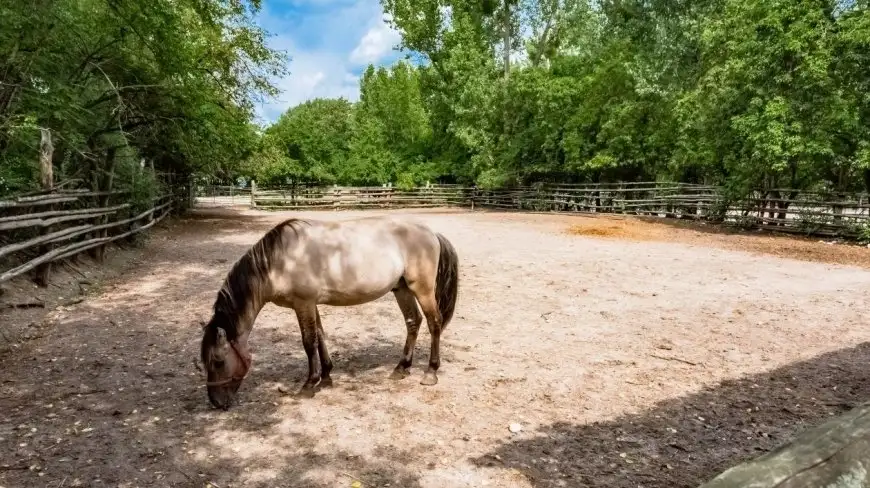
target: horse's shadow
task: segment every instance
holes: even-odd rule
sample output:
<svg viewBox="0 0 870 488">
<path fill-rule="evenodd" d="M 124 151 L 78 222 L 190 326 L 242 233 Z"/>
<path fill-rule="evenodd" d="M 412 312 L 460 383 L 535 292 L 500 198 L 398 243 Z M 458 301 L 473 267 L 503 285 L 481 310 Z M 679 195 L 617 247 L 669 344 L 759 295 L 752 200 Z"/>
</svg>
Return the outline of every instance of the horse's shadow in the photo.
<svg viewBox="0 0 870 488">
<path fill-rule="evenodd" d="M 409 376 L 400 380 L 391 379 L 390 374 L 400 360 L 404 344 L 391 339 L 374 339 L 369 343 L 362 345 L 352 339 L 330 338 L 328 342 L 329 350 L 334 368 L 331 373 L 334 388 L 342 388 L 350 384 L 367 383 L 365 384 L 417 382 L 427 366 L 429 353 L 428 337 L 422 334 L 415 348 L 414 362 Z M 307 360 L 298 337 L 282 342 L 281 347 L 274 347 L 260 353 L 252 375 L 256 375 L 259 384 L 282 384 L 287 386 L 300 387 L 307 377 Z M 448 353 L 442 353 L 442 358 L 451 359 L 452 355 Z"/>
</svg>

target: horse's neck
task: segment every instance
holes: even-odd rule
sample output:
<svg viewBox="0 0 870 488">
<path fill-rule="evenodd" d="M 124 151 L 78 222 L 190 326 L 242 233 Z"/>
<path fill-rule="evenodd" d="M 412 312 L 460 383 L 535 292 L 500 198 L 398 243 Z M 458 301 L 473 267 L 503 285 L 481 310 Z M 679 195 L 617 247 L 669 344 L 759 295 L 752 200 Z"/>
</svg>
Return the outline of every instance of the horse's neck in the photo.
<svg viewBox="0 0 870 488">
<path fill-rule="evenodd" d="M 251 331 L 258 315 L 266 303 L 270 301 L 270 296 L 271 284 L 255 278 L 247 282 L 249 287 L 248 292 L 234 299 L 229 294 L 224 297 L 233 303 L 225 308 L 231 316 L 230 319 L 235 323 L 238 336 L 243 340 L 247 338 Z"/>
<path fill-rule="evenodd" d="M 259 313 L 265 305 L 265 301 L 260 300 L 252 297 L 242 308 L 236 319 L 238 333 L 240 337 L 245 338 L 249 335 L 253 327 L 255 321 Z"/>
<path fill-rule="evenodd" d="M 266 301 L 259 298 L 258 294 L 252 294 L 244 300 L 244 302 L 239 301 L 231 305 L 228 304 L 216 305 L 216 310 L 221 310 L 224 320 L 233 325 L 238 339 L 245 342 L 252 329 L 255 321 Z"/>
</svg>

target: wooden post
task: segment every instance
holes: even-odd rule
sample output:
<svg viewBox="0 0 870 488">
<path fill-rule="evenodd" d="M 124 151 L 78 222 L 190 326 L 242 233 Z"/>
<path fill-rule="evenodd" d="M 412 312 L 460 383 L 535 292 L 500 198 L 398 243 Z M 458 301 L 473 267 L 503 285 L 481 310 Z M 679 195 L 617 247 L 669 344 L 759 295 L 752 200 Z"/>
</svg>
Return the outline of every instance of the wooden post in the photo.
<svg viewBox="0 0 870 488">
<path fill-rule="evenodd" d="M 40 153 L 40 164 L 41 186 L 43 190 L 53 191 L 53 147 L 50 130 L 46 128 L 41 128 Z M 45 287 L 49 284 L 51 269 L 51 262 L 47 262 L 35 269 L 35 280 L 38 286 Z M 49 252 L 52 246 L 46 245 L 38 248 L 38 253 L 43 254 Z M 51 225 L 44 228 L 43 234 L 49 234 L 54 230 Z M 55 206 L 51 205 L 49 210 L 54 210 Z"/>
<path fill-rule="evenodd" d="M 195 207 L 196 199 L 196 183 L 194 175 L 189 175 L 188 204 L 188 208 L 192 209 Z"/>
<path fill-rule="evenodd" d="M 116 160 L 117 147 L 110 147 L 106 150 L 104 174 L 100 177 L 96 180 L 102 182 L 98 186 L 97 190 L 106 193 L 98 198 L 100 207 L 107 207 L 111 198 L 110 194 L 113 188 Z M 94 258 L 101 263 L 105 260 L 107 248 L 107 244 L 95 248 Z M 103 229 L 98 232 L 98 236 L 104 238 L 108 236 L 108 229 Z M 101 218 L 102 223 L 107 224 L 111 217 L 107 215 Z"/>
<path fill-rule="evenodd" d="M 256 208 L 256 204 L 255 197 L 257 187 L 256 182 L 255 180 L 251 180 L 251 206 L 252 208 Z"/>
<path fill-rule="evenodd" d="M 41 186 L 43 190 L 53 190 L 53 167 L 52 163 L 53 155 L 53 145 L 51 139 L 51 134 L 49 129 L 41 128 L 40 155 Z"/>
</svg>

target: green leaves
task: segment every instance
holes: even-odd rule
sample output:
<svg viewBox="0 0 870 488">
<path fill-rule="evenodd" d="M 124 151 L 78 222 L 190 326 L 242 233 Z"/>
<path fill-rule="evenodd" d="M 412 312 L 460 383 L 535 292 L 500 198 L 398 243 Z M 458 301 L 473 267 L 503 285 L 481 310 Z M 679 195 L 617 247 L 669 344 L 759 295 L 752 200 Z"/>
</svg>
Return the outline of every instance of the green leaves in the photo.
<svg viewBox="0 0 870 488">
<path fill-rule="evenodd" d="M 277 93 L 269 78 L 285 71 L 285 57 L 265 47 L 263 31 L 252 22 L 258 3 L 228 2 L 221 0 L 157 0 L 149 3 L 126 0 L 63 0 L 54 2 L 6 2 L 0 5 L 0 154 L 3 163 L 35 158 L 35 149 L 27 136 L 4 129 L 32 119 L 34 126 L 50 128 L 55 136 L 57 158 L 72 159 L 61 167 L 74 172 L 60 177 L 80 177 L 88 181 L 112 167 L 102 168 L 108 148 L 119 145 L 135 151 L 135 161 L 143 158 L 154 161 L 156 170 L 184 174 L 199 170 L 217 174 L 231 172 L 257 143 L 251 122 L 255 100 Z"/>
<path fill-rule="evenodd" d="M 776 187 L 858 189 L 870 183 L 870 18 L 867 1 L 839 2 L 824 0 L 648 0 L 509 0 L 507 19 L 503 0 L 381 0 L 393 24 L 402 34 L 402 46 L 422 62 L 417 68 L 402 63 L 389 69 L 369 67 L 361 79 L 361 100 L 345 111 L 350 122 L 331 132 L 313 123 L 293 125 L 293 144 L 285 147 L 288 157 L 299 161 L 308 177 L 354 184 L 415 183 L 438 179 L 493 186 L 545 180 L 568 181 L 658 180 L 665 179 L 724 184 L 735 192 Z M 504 76 L 504 44 L 512 53 L 510 76 Z"/>
<path fill-rule="evenodd" d="M 252 161 L 253 167 L 251 172 L 256 180 L 262 185 L 283 185 L 298 181 L 306 174 L 299 162 L 288 157 L 284 151 L 272 139 L 266 139 L 268 141 L 260 151 L 258 151 Z"/>
<path fill-rule="evenodd" d="M 335 182 L 348 156 L 348 143 L 351 132 L 351 105 L 346 99 L 316 99 L 304 103 L 287 111 L 266 132 L 271 144 L 279 148 L 283 156 L 295 162 L 298 166 L 298 170 L 290 178 L 297 181 L 325 183 Z"/>
<path fill-rule="evenodd" d="M 427 153 L 431 151 L 432 129 L 421 91 L 419 70 L 404 63 L 398 63 L 390 69 L 369 67 L 363 75 L 361 82 L 361 100 L 353 105 L 345 100 L 314 99 L 290 109 L 274 124 L 267 129 L 263 142 L 264 147 L 250 162 L 254 173 L 273 182 L 288 178 L 294 182 L 335 183 L 370 185 L 401 182 L 405 185 L 419 184 L 439 175 L 435 165 L 429 163 Z"/>
<path fill-rule="evenodd" d="M 698 138 L 693 145 L 710 147 L 694 151 L 712 158 L 725 157 L 726 170 L 753 186 L 768 185 L 776 187 L 805 185 L 818 179 L 833 162 L 836 150 L 832 144 L 844 118 L 842 94 L 834 69 L 836 20 L 826 14 L 825 5 L 817 0 L 754 2 L 746 0 L 728 0 L 721 11 L 703 20 L 701 75 L 695 88 L 683 96 L 684 123 L 694 125 Z"/>
</svg>

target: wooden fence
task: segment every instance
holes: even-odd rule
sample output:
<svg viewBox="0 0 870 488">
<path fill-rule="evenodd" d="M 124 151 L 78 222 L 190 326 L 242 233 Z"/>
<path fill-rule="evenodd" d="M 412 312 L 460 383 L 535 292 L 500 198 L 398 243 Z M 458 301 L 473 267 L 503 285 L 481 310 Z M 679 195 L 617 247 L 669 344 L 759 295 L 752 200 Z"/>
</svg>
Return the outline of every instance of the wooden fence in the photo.
<svg viewBox="0 0 870 488">
<path fill-rule="evenodd" d="M 265 209 L 335 209 L 394 208 L 415 208 L 457 206 L 465 206 L 473 195 L 471 189 L 451 186 L 432 186 L 403 190 L 387 187 L 309 187 L 262 189 L 254 187 L 250 201 L 253 206 Z"/>
<path fill-rule="evenodd" d="M 86 189 L 59 189 L 18 196 L 0 201 L 0 283 L 35 270 L 37 284 L 45 286 L 50 278 L 51 263 L 88 251 L 100 261 L 103 257 L 106 245 L 121 239 L 126 239 L 155 225 L 169 214 L 175 201 L 170 194 L 155 197 L 143 208 L 133 208 L 130 203 L 111 202 L 116 199 L 130 200 L 126 191 L 97 192 Z"/>
<path fill-rule="evenodd" d="M 327 210 L 394 208 L 460 207 L 529 211 L 564 212 L 587 214 L 617 214 L 667 218 L 700 220 L 749 228 L 760 228 L 811 235 L 855 237 L 870 237 L 870 199 L 867 194 L 828 194 L 816 192 L 803 192 L 786 189 L 759 191 L 736 197 L 715 186 L 680 183 L 640 182 L 636 183 L 569 184 L 553 185 L 539 184 L 518 188 L 482 189 L 451 185 L 431 185 L 409 189 L 386 187 L 297 187 L 259 188 L 254 184 L 248 189 L 221 187 L 198 188 L 197 204 L 244 205 L 270 210 Z"/>
<path fill-rule="evenodd" d="M 194 196 L 196 205 L 203 207 L 220 206 L 251 205 L 252 201 L 252 187 L 241 188 L 230 185 L 201 185 L 195 187 L 195 194 Z"/>
<path fill-rule="evenodd" d="M 867 195 L 830 195 L 819 193 L 782 190 L 757 191 L 738 197 L 730 196 L 722 189 L 711 186 L 674 183 L 620 183 L 620 184 L 574 185 L 476 191 L 472 201 L 474 206 L 520 210 L 620 214 L 708 221 L 748 228 L 762 228 L 780 231 L 816 235 L 855 237 L 866 233 L 870 226 L 870 202 Z"/>
</svg>

